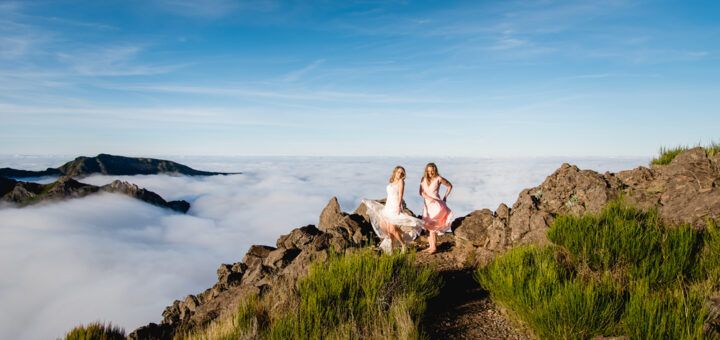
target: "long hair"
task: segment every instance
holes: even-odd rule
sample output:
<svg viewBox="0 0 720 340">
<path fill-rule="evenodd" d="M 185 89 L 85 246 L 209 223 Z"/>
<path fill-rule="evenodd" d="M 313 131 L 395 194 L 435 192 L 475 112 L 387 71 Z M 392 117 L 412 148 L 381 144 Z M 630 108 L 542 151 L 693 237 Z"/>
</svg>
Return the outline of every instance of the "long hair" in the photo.
<svg viewBox="0 0 720 340">
<path fill-rule="evenodd" d="M 434 178 L 438 176 L 440 176 L 436 165 L 432 162 L 427 164 L 424 171 L 423 180 L 424 181 L 428 184 L 430 184 L 430 181 Z M 428 169 L 432 167 L 433 168 L 435 172 L 435 177 L 434 175 L 431 179 L 429 176 L 428 171 Z"/>
<path fill-rule="evenodd" d="M 396 166 L 392 173 L 390 178 L 389 183 L 391 183 L 394 181 L 395 177 L 395 173 L 396 173 L 398 169 L 402 169 L 403 174 L 401 177 L 401 179 L 405 179 L 406 177 L 406 173 L 405 169 L 401 166 Z"/>
</svg>

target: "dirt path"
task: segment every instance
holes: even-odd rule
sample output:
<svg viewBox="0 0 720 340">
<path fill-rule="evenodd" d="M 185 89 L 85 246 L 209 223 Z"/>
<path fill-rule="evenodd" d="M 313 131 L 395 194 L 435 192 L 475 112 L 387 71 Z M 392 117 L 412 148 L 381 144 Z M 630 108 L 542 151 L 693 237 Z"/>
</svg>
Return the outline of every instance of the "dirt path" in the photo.
<svg viewBox="0 0 720 340">
<path fill-rule="evenodd" d="M 435 254 L 418 253 L 416 258 L 419 263 L 431 263 L 435 265 L 445 283 L 438 296 L 429 301 L 428 308 L 421 325 L 431 339 L 530 339 L 522 330 L 514 326 L 491 300 L 487 292 L 482 289 L 473 277 L 474 268 L 463 263 L 462 251 L 456 248 L 452 236 L 440 238 L 439 251 Z M 421 249 L 427 247 L 424 238 L 420 238 L 416 242 Z"/>
</svg>

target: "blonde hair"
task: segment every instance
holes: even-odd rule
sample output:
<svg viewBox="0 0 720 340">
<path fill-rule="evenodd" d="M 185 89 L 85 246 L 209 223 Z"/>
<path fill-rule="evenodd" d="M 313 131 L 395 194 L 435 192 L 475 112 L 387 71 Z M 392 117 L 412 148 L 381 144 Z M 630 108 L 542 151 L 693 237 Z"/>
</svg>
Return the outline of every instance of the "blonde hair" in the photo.
<svg viewBox="0 0 720 340">
<path fill-rule="evenodd" d="M 437 166 L 433 163 L 432 162 L 427 164 L 424 171 L 423 180 L 424 181 L 428 184 L 429 184 L 431 179 L 436 177 L 440 175 L 438 171 Z M 431 166 L 435 171 L 435 176 L 434 176 L 431 178 L 430 178 L 428 174 L 428 170 Z"/>
<path fill-rule="evenodd" d="M 391 183 L 394 181 L 395 177 L 395 175 L 398 169 L 402 169 L 403 173 L 401 179 L 405 179 L 406 177 L 406 173 L 405 169 L 401 166 L 396 166 L 392 173 L 392 174 L 389 181 Z"/>
</svg>

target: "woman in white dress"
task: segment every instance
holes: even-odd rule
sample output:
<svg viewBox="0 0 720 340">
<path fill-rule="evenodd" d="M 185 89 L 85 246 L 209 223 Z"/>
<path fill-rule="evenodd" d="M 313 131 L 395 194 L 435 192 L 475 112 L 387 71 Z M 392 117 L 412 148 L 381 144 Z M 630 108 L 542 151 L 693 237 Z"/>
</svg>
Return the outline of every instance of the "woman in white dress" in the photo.
<svg viewBox="0 0 720 340">
<path fill-rule="evenodd" d="M 397 166 L 394 170 L 390 179 L 390 183 L 386 186 L 387 196 L 385 206 L 373 200 L 366 199 L 362 199 L 362 203 L 366 205 L 368 214 L 375 232 L 382 240 L 380 246 L 385 252 L 390 253 L 396 247 L 396 240 L 401 246 L 404 252 L 406 243 L 415 239 L 422 231 L 423 221 L 404 212 L 401 204 L 403 200 L 404 188 L 404 180 L 406 176 L 405 169 L 401 166 Z"/>
</svg>

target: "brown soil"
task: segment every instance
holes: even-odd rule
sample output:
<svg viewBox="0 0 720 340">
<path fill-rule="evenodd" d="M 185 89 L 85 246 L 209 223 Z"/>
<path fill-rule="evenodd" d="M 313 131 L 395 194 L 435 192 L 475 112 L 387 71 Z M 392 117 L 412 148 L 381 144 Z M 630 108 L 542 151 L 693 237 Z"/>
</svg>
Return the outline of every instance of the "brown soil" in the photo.
<svg viewBox="0 0 720 340">
<path fill-rule="evenodd" d="M 415 243 L 418 249 L 416 259 L 417 263 L 433 265 L 439 271 L 444 283 L 439 295 L 429 301 L 421 326 L 430 339 L 533 339 L 531 332 L 509 319 L 501 307 L 497 306 L 490 298 L 487 291 L 483 290 L 473 277 L 475 266 L 469 259 L 471 250 L 456 246 L 453 235 L 444 235 L 438 239 L 438 251 L 434 254 L 430 254 L 420 251 L 427 248 L 427 237 L 420 237 Z"/>
</svg>

